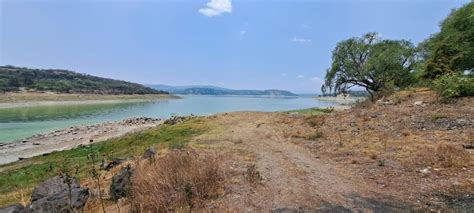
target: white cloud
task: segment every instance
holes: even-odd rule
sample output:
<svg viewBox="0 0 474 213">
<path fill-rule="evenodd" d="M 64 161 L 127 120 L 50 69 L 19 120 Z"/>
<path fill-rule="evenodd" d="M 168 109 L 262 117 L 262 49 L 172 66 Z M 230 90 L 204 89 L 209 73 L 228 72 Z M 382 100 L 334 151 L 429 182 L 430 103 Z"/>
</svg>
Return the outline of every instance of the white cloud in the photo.
<svg viewBox="0 0 474 213">
<path fill-rule="evenodd" d="M 323 80 L 323 79 L 319 77 L 313 77 L 309 80 L 320 82 L 324 81 Z"/>
<path fill-rule="evenodd" d="M 223 13 L 231 13 L 232 11 L 232 1 L 230 0 L 211 0 L 207 3 L 205 8 L 198 9 L 200 10 L 198 12 L 204 15 L 209 17 L 218 16 L 222 14 Z"/>
<path fill-rule="evenodd" d="M 284 77 L 288 75 L 286 73 L 282 73 L 282 74 L 280 75 Z"/>
<path fill-rule="evenodd" d="M 248 32 L 245 30 L 241 30 L 240 33 L 240 35 L 244 35 Z"/>
<path fill-rule="evenodd" d="M 300 43 L 304 43 L 308 44 L 312 43 L 312 40 L 310 39 L 299 37 L 295 37 L 290 40 L 293 42 Z"/>
<path fill-rule="evenodd" d="M 306 76 L 302 75 L 298 75 L 297 78 L 304 78 Z"/>
</svg>

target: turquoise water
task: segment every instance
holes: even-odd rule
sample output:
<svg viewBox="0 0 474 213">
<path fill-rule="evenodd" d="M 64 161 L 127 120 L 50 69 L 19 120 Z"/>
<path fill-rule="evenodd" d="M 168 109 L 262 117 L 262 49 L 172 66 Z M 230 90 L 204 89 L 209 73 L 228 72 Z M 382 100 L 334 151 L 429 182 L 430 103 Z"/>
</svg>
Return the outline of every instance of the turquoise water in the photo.
<svg viewBox="0 0 474 213">
<path fill-rule="evenodd" d="M 37 134 L 81 124 L 93 124 L 111 121 L 116 121 L 131 117 L 145 116 L 147 117 L 166 118 L 174 114 L 179 115 L 209 115 L 221 112 L 242 111 L 278 111 L 316 107 L 325 107 L 337 105 L 335 103 L 318 101 L 310 97 L 260 97 L 238 96 L 182 96 L 182 99 L 162 100 L 151 102 L 87 105 L 29 107 L 9 109 L 0 109 L 0 142 L 10 142 Z"/>
</svg>

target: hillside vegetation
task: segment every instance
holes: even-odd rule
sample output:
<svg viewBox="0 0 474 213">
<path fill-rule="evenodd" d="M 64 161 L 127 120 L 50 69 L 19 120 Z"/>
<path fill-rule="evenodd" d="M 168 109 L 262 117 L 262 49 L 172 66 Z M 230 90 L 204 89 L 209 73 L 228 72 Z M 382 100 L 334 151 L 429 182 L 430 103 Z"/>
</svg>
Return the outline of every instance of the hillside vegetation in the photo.
<svg viewBox="0 0 474 213">
<path fill-rule="evenodd" d="M 74 72 L 73 71 L 54 69 L 34 69 L 9 66 L 0 66 L 0 92 L 17 91 L 23 88 L 28 90 L 43 91 L 49 91 L 61 93 L 78 93 L 101 94 L 167 94 L 167 92 L 157 90 L 135 83 L 98 77 Z"/>
</svg>

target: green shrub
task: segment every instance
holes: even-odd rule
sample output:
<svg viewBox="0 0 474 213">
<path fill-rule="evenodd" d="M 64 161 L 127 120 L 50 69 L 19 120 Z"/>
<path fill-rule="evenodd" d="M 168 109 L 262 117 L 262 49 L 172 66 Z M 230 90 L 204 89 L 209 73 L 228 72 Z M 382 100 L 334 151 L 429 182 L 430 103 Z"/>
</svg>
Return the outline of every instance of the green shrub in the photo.
<svg viewBox="0 0 474 213">
<path fill-rule="evenodd" d="M 309 135 L 308 138 L 307 136 L 308 140 L 316 140 L 324 137 L 323 133 L 318 131 L 318 132 L 313 133 L 315 134 Z"/>
<path fill-rule="evenodd" d="M 448 99 L 465 96 L 474 96 L 474 79 L 471 75 L 453 74 L 447 74 L 433 81 L 434 88 L 443 98 Z"/>
</svg>

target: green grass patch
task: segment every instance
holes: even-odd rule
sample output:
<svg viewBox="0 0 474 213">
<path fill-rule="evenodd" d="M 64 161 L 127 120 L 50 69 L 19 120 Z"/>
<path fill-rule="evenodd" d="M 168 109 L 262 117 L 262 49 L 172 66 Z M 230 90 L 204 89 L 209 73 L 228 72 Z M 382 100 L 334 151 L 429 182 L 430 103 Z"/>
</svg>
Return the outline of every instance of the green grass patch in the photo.
<svg viewBox="0 0 474 213">
<path fill-rule="evenodd" d="M 318 131 L 319 132 L 315 132 L 315 133 L 308 136 L 307 139 L 310 140 L 317 140 L 324 137 L 323 133 Z"/>
<path fill-rule="evenodd" d="M 121 158 L 125 158 L 133 156 L 141 156 L 145 150 L 151 146 L 158 148 L 182 148 L 195 136 L 202 134 L 208 129 L 203 119 L 196 118 L 188 120 L 180 124 L 174 125 L 162 125 L 158 127 L 143 131 L 126 135 L 122 137 L 84 146 L 69 150 L 54 152 L 46 156 L 39 156 L 0 166 L 0 207 L 12 202 L 12 192 L 17 191 L 21 189 L 29 193 L 37 184 L 61 172 L 72 172 L 77 170 L 77 178 L 82 179 L 88 177 L 91 165 L 87 157 L 89 154 L 93 153 L 101 157 L 95 161 L 100 163 L 102 159 Z"/>
<path fill-rule="evenodd" d="M 291 113 L 296 113 L 294 112 L 301 114 L 310 115 L 314 115 L 330 113 L 334 112 L 334 108 L 330 107 L 328 108 L 311 108 L 295 110 L 286 111 L 286 112 Z"/>
<path fill-rule="evenodd" d="M 440 113 L 436 113 L 432 115 L 432 119 L 435 120 L 441 119 L 448 118 L 448 116 L 444 114 Z"/>
</svg>

